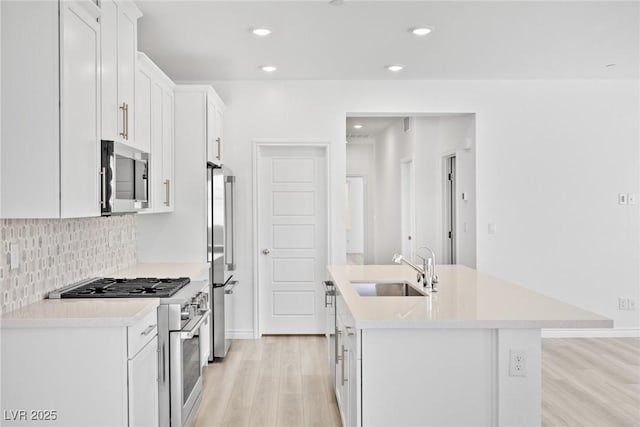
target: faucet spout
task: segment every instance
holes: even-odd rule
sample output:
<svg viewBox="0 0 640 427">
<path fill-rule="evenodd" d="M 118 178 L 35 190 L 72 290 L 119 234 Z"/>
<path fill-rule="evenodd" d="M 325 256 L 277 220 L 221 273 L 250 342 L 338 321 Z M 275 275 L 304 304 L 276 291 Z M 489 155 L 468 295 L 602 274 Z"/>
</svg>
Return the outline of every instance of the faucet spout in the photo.
<svg viewBox="0 0 640 427">
<path fill-rule="evenodd" d="M 399 264 L 404 263 L 415 270 L 418 274 L 418 281 L 422 283 L 426 287 L 426 271 L 422 268 L 414 264 L 408 260 L 404 258 L 401 254 L 393 254 L 392 260 L 394 263 Z"/>
</svg>

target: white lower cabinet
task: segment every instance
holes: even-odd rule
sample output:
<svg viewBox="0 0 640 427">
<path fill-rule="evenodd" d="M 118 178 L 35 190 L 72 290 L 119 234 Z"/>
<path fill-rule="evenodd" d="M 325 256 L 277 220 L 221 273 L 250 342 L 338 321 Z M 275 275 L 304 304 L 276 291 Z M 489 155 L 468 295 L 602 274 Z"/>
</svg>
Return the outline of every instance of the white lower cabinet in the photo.
<svg viewBox="0 0 640 427">
<path fill-rule="evenodd" d="M 348 427 L 361 426 L 361 374 L 360 331 L 355 328 L 355 322 L 343 302 L 342 297 L 338 294 L 336 300 L 337 315 L 336 320 L 337 331 L 336 336 L 337 351 L 336 356 L 336 382 L 335 391 L 343 426 Z"/>
<path fill-rule="evenodd" d="M 0 327 L 0 340 L 2 344 L 0 363 L 2 378 L 0 385 L 1 403 L 3 418 L 0 424 L 4 427 L 19 426 L 34 426 L 151 427 L 158 427 L 158 362 L 157 311 L 153 309 L 131 326 L 118 326 L 95 324 L 91 326 L 68 326 L 70 325 L 9 328 L 5 326 Z"/>
<path fill-rule="evenodd" d="M 128 377 L 129 383 L 128 387 L 129 419 L 129 427 L 137 427 L 158 426 L 158 417 L 159 413 L 158 402 L 158 340 L 156 336 L 151 342 L 147 343 L 143 349 L 136 355 L 128 361 Z"/>
</svg>

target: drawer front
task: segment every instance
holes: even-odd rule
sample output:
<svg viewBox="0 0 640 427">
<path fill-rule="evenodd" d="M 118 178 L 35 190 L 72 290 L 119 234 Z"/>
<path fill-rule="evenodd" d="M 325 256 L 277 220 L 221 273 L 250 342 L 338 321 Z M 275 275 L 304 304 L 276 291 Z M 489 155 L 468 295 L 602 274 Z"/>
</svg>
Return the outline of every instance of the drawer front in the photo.
<svg viewBox="0 0 640 427">
<path fill-rule="evenodd" d="M 158 335 L 157 324 L 157 309 L 154 309 L 135 324 L 127 328 L 128 348 L 128 358 L 131 359 L 149 342 Z"/>
</svg>

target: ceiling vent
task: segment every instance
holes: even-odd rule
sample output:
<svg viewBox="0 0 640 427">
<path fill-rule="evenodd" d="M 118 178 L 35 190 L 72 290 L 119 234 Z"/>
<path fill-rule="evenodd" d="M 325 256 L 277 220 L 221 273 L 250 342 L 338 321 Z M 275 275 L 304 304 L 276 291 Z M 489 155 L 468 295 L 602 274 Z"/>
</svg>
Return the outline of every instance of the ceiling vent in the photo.
<svg viewBox="0 0 640 427">
<path fill-rule="evenodd" d="M 403 129 L 405 133 L 410 131 L 411 129 L 411 117 L 405 117 L 403 120 Z"/>
</svg>

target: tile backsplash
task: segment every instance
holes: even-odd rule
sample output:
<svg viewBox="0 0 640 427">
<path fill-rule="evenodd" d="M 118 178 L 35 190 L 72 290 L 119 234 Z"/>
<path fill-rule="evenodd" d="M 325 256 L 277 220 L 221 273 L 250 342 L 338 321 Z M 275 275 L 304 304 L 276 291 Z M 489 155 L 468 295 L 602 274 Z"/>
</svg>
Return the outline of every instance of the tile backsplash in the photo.
<svg viewBox="0 0 640 427">
<path fill-rule="evenodd" d="M 1 242 L 0 261 L 0 313 L 5 313 L 45 298 L 49 292 L 90 277 L 101 276 L 132 266 L 136 263 L 136 215 L 123 215 L 108 217 L 69 219 L 2 219 L 0 227 Z M 17 244 L 19 248 L 18 255 L 19 267 L 11 271 L 11 244 Z"/>
</svg>

